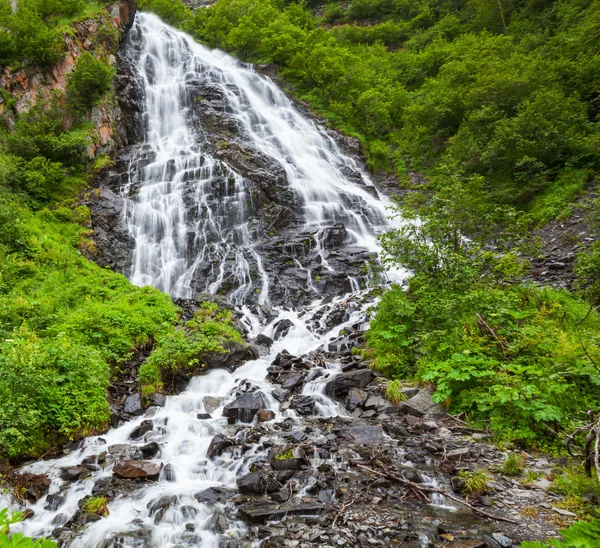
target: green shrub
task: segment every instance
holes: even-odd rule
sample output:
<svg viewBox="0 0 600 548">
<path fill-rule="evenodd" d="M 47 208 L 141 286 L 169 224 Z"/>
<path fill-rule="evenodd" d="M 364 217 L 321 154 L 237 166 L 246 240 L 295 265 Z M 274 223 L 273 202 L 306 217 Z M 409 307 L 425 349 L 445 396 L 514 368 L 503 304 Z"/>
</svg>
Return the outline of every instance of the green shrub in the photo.
<svg viewBox="0 0 600 548">
<path fill-rule="evenodd" d="M 402 391 L 402 382 L 398 380 L 388 381 L 385 394 L 386 399 L 393 403 L 394 405 L 399 406 L 401 402 L 405 401 L 407 399 L 405 394 Z"/>
<path fill-rule="evenodd" d="M 77 61 L 73 72 L 69 75 L 67 93 L 70 103 L 75 108 L 79 110 L 86 110 L 94 106 L 110 88 L 115 72 L 115 68 L 100 60 L 96 59 L 93 55 L 86 51 L 80 55 Z"/>
<path fill-rule="evenodd" d="M 463 490 L 466 495 L 477 497 L 488 492 L 490 488 L 489 484 L 490 478 L 488 474 L 483 470 L 479 470 L 475 472 L 468 470 L 463 470 L 458 472 L 458 477 L 464 481 L 464 486 Z"/>
<path fill-rule="evenodd" d="M 510 453 L 500 469 L 501 473 L 508 476 L 518 476 L 523 473 L 524 469 L 525 460 L 523 456 L 516 453 Z"/>
<path fill-rule="evenodd" d="M 23 514 L 19 512 L 14 512 L 9 515 L 9 511 L 6 507 L 5 509 L 0 510 L 0 545 L 3 548 L 54 548 L 58 545 L 55 542 L 44 539 L 33 539 L 26 537 L 21 533 L 10 533 L 10 526 L 23 520 Z"/>
<path fill-rule="evenodd" d="M 557 548 L 590 548 L 598 545 L 598 540 L 600 537 L 600 519 L 594 519 L 589 522 L 580 521 L 572 525 L 568 528 L 560 531 L 562 538 L 561 540 L 556 539 L 548 541 L 547 543 L 537 542 L 525 542 L 521 544 L 521 548 L 548 548 L 552 547 Z"/>
</svg>

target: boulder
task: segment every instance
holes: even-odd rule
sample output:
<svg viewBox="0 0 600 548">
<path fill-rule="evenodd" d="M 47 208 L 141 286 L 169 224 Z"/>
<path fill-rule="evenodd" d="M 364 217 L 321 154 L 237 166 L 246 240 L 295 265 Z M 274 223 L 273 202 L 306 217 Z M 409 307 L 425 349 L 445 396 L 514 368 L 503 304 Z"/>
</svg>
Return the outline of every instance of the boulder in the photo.
<svg viewBox="0 0 600 548">
<path fill-rule="evenodd" d="M 145 434 L 153 430 L 153 420 L 143 420 L 131 433 L 129 436 L 129 439 L 136 439 L 141 438 Z"/>
<path fill-rule="evenodd" d="M 287 390 L 284 390 L 279 388 L 275 388 L 272 392 L 272 396 L 279 402 L 282 402 L 288 397 L 289 393 Z"/>
<path fill-rule="evenodd" d="M 115 444 L 108 447 L 108 453 L 113 457 L 122 460 L 131 460 L 142 459 L 144 456 L 139 447 L 133 445 L 125 444 Z"/>
<path fill-rule="evenodd" d="M 299 396 L 294 396 L 291 402 L 290 407 L 296 411 L 299 415 L 306 416 L 315 415 L 315 405 L 316 403 L 312 396 L 308 395 L 297 395 Z"/>
<path fill-rule="evenodd" d="M 256 413 L 257 418 L 257 422 L 267 422 L 275 419 L 276 415 L 272 410 L 262 409 Z"/>
<path fill-rule="evenodd" d="M 272 346 L 274 341 L 269 337 L 263 334 L 260 334 L 256 337 L 255 342 L 256 344 L 261 346 L 265 346 L 269 348 Z"/>
<path fill-rule="evenodd" d="M 280 490 L 282 487 L 281 483 L 277 480 L 277 476 L 272 472 L 268 472 L 262 469 L 250 473 L 240 477 L 236 481 L 237 485 L 240 492 L 246 494 L 264 494 L 265 492 L 270 493 Z"/>
<path fill-rule="evenodd" d="M 269 461 L 272 467 L 276 470 L 298 470 L 302 467 L 311 464 L 304 451 L 301 447 L 289 444 L 273 447 L 269 453 Z"/>
<path fill-rule="evenodd" d="M 294 372 L 282 374 L 279 378 L 281 382 L 281 388 L 285 390 L 291 390 L 302 384 L 306 375 L 306 372 Z"/>
<path fill-rule="evenodd" d="M 223 416 L 227 418 L 229 423 L 233 425 L 237 420 L 248 423 L 251 422 L 256 414 L 260 409 L 264 409 L 268 407 L 268 402 L 266 397 L 261 391 L 250 393 L 246 393 L 227 405 L 223 409 Z"/>
<path fill-rule="evenodd" d="M 130 415 L 141 415 L 143 412 L 143 407 L 140 394 L 139 393 L 135 393 L 128 396 L 125 400 L 123 407 L 123 412 Z"/>
<path fill-rule="evenodd" d="M 292 321 L 288 319 L 283 319 L 279 321 L 274 325 L 273 336 L 273 340 L 278 340 L 286 336 L 290 330 L 294 325 Z"/>
<path fill-rule="evenodd" d="M 56 511 L 59 507 L 63 505 L 65 501 L 65 497 L 56 493 L 54 494 L 47 495 L 46 500 L 46 504 L 43 508 L 52 512 Z"/>
<path fill-rule="evenodd" d="M 233 446 L 233 442 L 222 434 L 216 434 L 212 439 L 208 448 L 207 452 L 207 456 L 211 459 L 222 454 L 228 448 Z"/>
<path fill-rule="evenodd" d="M 119 478 L 131 480 L 139 480 L 137 479 L 157 481 L 159 477 L 161 469 L 161 465 L 158 463 L 149 461 L 133 460 L 127 460 L 123 461 L 120 461 L 114 465 L 113 470 L 114 475 Z"/>
<path fill-rule="evenodd" d="M 224 399 L 225 398 L 210 396 L 205 396 L 203 399 L 203 404 L 205 409 L 207 413 L 211 413 L 217 409 L 221 404 Z"/>
<path fill-rule="evenodd" d="M 432 401 L 433 389 L 427 388 L 422 390 L 416 395 L 401 404 L 401 410 L 404 412 L 417 417 L 432 417 L 444 415 L 444 409 L 438 404 Z"/>
<path fill-rule="evenodd" d="M 282 503 L 284 504 L 258 502 L 245 504 L 239 507 L 239 512 L 242 518 L 248 522 L 254 524 L 260 524 L 269 521 L 279 521 L 285 517 L 290 515 L 311 516 L 320 514 L 324 508 L 324 504 L 307 502 L 298 504 L 290 503 Z"/>
<path fill-rule="evenodd" d="M 62 468 L 60 474 L 61 479 L 71 482 L 78 481 L 86 478 L 91 475 L 89 470 L 83 466 L 75 466 L 71 467 Z"/>
<path fill-rule="evenodd" d="M 212 418 L 212 416 L 208 413 L 198 413 L 196 417 L 199 420 L 211 420 Z"/>
<path fill-rule="evenodd" d="M 369 369 L 359 369 L 340 374 L 335 377 L 326 384 L 325 390 L 325 394 L 332 398 L 341 398 L 346 396 L 352 388 L 363 388 L 370 383 L 373 378 L 373 372 Z"/>
<path fill-rule="evenodd" d="M 368 393 L 363 390 L 356 388 L 351 388 L 348 393 L 344 402 L 347 409 L 352 412 L 359 407 L 360 407 L 367 401 L 368 397 Z"/>
</svg>

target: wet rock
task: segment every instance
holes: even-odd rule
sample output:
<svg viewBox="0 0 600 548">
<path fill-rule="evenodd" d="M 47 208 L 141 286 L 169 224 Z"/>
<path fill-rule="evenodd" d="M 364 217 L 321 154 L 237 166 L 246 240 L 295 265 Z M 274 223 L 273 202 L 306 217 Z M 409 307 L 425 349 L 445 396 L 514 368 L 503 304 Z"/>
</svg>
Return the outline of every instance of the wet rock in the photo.
<svg viewBox="0 0 600 548">
<path fill-rule="evenodd" d="M 248 423 L 252 421 L 257 412 L 268 407 L 268 402 L 266 397 L 262 392 L 258 391 L 256 392 L 244 394 L 232 402 L 226 405 L 223 409 L 223 416 L 228 418 L 228 422 L 231 424 L 235 423 L 237 420 Z"/>
<path fill-rule="evenodd" d="M 410 387 L 402 387 L 401 389 L 401 393 L 404 394 L 404 395 L 407 400 L 415 396 L 420 392 L 420 388 Z"/>
<path fill-rule="evenodd" d="M 464 447 L 449 451 L 446 454 L 446 458 L 449 460 L 461 460 L 470 456 L 470 450 L 468 447 Z"/>
<path fill-rule="evenodd" d="M 113 468 L 113 474 L 117 477 L 130 480 L 146 479 L 154 481 L 158 480 L 161 470 L 161 465 L 155 462 L 136 460 L 126 460 L 124 461 L 119 461 Z"/>
<path fill-rule="evenodd" d="M 151 404 L 158 407 L 164 407 L 164 406 L 166 402 L 166 398 L 163 394 L 157 393 L 153 393 L 155 394 L 151 394 L 148 398 Z"/>
<path fill-rule="evenodd" d="M 281 490 L 271 494 L 270 496 L 273 501 L 276 502 L 285 502 L 289 500 L 291 495 L 289 489 L 285 488 L 281 489 Z"/>
<path fill-rule="evenodd" d="M 282 388 L 274 388 L 272 392 L 272 396 L 279 402 L 283 402 L 288 396 L 289 395 L 289 391 L 281 389 Z"/>
<path fill-rule="evenodd" d="M 127 397 L 123 405 L 123 412 L 130 415 L 141 415 L 143 412 L 143 408 L 140 393 L 134 393 Z"/>
<path fill-rule="evenodd" d="M 172 465 L 172 464 L 168 463 L 163 469 L 162 472 L 162 476 L 166 482 L 174 482 L 176 481 L 176 477 L 174 469 Z"/>
<path fill-rule="evenodd" d="M 211 521 L 210 529 L 218 532 L 219 533 L 224 534 L 228 530 L 229 526 L 228 520 L 224 514 L 220 513 L 214 515 Z"/>
<path fill-rule="evenodd" d="M 131 433 L 128 438 L 133 440 L 140 438 L 145 434 L 153 430 L 154 425 L 152 420 L 143 420 Z"/>
<path fill-rule="evenodd" d="M 358 426 L 352 427 L 344 431 L 343 437 L 354 443 L 365 444 L 374 444 L 383 443 L 385 440 L 382 429 L 378 426 Z"/>
<path fill-rule="evenodd" d="M 50 486 L 51 482 L 47 475 L 43 474 L 17 473 L 6 477 L 6 480 L 12 488 L 17 490 L 17 492 L 23 493 L 25 498 L 30 502 L 34 503 L 47 494 Z"/>
<path fill-rule="evenodd" d="M 274 420 L 276 417 L 276 415 L 272 410 L 262 409 L 256 413 L 257 418 L 257 422 L 261 423 L 262 422 L 268 422 Z"/>
<path fill-rule="evenodd" d="M 292 373 L 288 373 L 284 375 L 280 376 L 279 380 L 282 381 L 281 384 L 282 389 L 287 390 L 291 390 L 302 384 L 307 373 L 301 372 L 294 372 Z"/>
<path fill-rule="evenodd" d="M 295 504 L 290 502 L 282 504 L 262 503 L 251 503 L 243 505 L 239 507 L 239 512 L 242 518 L 248 522 L 254 524 L 261 524 L 267 521 L 280 520 L 287 516 L 293 515 L 306 516 L 316 515 L 322 512 L 324 505 L 317 503 L 305 503 Z"/>
<path fill-rule="evenodd" d="M 222 502 L 227 499 L 234 495 L 234 493 L 225 489 L 217 487 L 212 487 L 198 493 L 194 494 L 194 498 L 201 504 L 215 504 L 219 502 Z"/>
<path fill-rule="evenodd" d="M 123 547 L 134 548 L 149 548 L 151 545 L 151 539 L 152 535 L 150 530 L 146 529 L 138 529 L 138 530 L 126 532 L 121 532 L 112 534 L 97 548 L 119 548 Z"/>
<path fill-rule="evenodd" d="M 306 416 L 315 415 L 315 400 L 311 396 L 307 395 L 301 395 L 299 396 L 294 396 L 291 402 L 290 407 L 296 411 L 299 415 Z"/>
<path fill-rule="evenodd" d="M 310 461 L 308 460 L 304 451 L 301 447 L 288 444 L 284 445 L 278 446 L 272 448 L 269 453 L 269 461 L 272 467 L 276 470 L 298 470 L 304 466 L 310 465 Z"/>
<path fill-rule="evenodd" d="M 363 405 L 367 401 L 368 397 L 368 393 L 366 391 L 356 388 L 351 388 L 348 393 L 344 402 L 347 409 L 352 412 Z"/>
<path fill-rule="evenodd" d="M 419 393 L 408 400 L 402 403 L 401 409 L 406 413 L 418 417 L 422 417 L 426 416 L 429 417 L 440 416 L 444 414 L 443 408 L 438 404 L 432 401 L 433 390 L 428 388 L 420 391 Z"/>
<path fill-rule="evenodd" d="M 341 398 L 347 395 L 352 388 L 363 388 L 373 380 L 373 372 L 369 369 L 361 369 L 352 371 L 338 375 L 328 382 L 325 387 L 325 394 L 332 398 Z"/>
<path fill-rule="evenodd" d="M 207 456 L 211 459 L 222 454 L 228 448 L 233 446 L 233 442 L 222 434 L 216 434 L 212 439 L 208 448 L 207 452 Z"/>
<path fill-rule="evenodd" d="M 282 487 L 274 473 L 263 470 L 258 470 L 238 478 L 236 481 L 239 491 L 246 494 L 256 494 L 271 493 L 280 490 Z"/>
<path fill-rule="evenodd" d="M 337 223 L 324 231 L 324 239 L 323 241 L 325 248 L 329 249 L 333 248 L 337 248 L 343 245 L 348 236 L 345 226 L 341 223 Z"/>
<path fill-rule="evenodd" d="M 288 319 L 283 319 L 279 321 L 274 325 L 273 336 L 273 340 L 278 340 L 286 336 L 290 330 L 294 325 L 292 321 Z"/>
<path fill-rule="evenodd" d="M 146 507 L 149 511 L 150 517 L 154 517 L 155 525 L 161 522 L 165 512 L 172 506 L 179 502 L 179 498 L 175 495 L 164 495 L 159 498 L 149 502 Z"/>
<path fill-rule="evenodd" d="M 478 540 L 455 540 L 444 546 L 447 548 L 488 548 L 488 544 L 484 541 Z"/>
<path fill-rule="evenodd" d="M 46 504 L 44 507 L 44 509 L 54 512 L 61 506 L 65 503 L 65 497 L 59 494 L 52 494 L 47 496 L 46 500 Z"/>
<path fill-rule="evenodd" d="M 139 448 L 143 458 L 152 458 L 156 457 L 160 452 L 161 454 L 161 449 L 157 442 L 151 442 L 144 445 Z"/>
<path fill-rule="evenodd" d="M 81 480 L 86 478 L 90 476 L 90 471 L 86 468 L 82 466 L 74 466 L 74 467 L 61 468 L 60 476 L 64 481 L 73 482 Z"/>
<path fill-rule="evenodd" d="M 263 334 L 259 334 L 255 339 L 255 343 L 258 345 L 265 346 L 269 348 L 273 345 L 274 341 L 269 337 Z"/>
<path fill-rule="evenodd" d="M 205 396 L 203 399 L 203 404 L 207 413 L 211 413 L 217 409 L 221 404 L 224 399 L 219 397 L 209 396 Z"/>
</svg>

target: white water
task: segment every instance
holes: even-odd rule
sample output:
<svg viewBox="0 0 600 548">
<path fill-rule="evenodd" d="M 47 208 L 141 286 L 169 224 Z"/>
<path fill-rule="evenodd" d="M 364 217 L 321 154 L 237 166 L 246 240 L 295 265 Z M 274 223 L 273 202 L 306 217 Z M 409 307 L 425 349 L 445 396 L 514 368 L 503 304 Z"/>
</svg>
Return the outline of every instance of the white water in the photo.
<svg viewBox="0 0 600 548">
<path fill-rule="evenodd" d="M 342 222 L 354 243 L 371 251 L 378 251 L 376 236 L 387 227 L 386 202 L 374 197 L 377 193 L 368 177 L 355 160 L 345 155 L 324 131 L 299 113 L 280 89 L 268 78 L 261 76 L 224 53 L 197 44 L 188 36 L 167 26 L 154 15 L 138 14 L 132 33 L 139 34 L 137 77 L 145 89 L 146 140 L 139 153 L 153 158 L 149 165 L 138 167 L 140 156 L 133 157 L 131 172 L 133 179 L 123 194 L 129 196 L 133 183 L 138 193 L 129 203 L 126 213 L 129 230 L 135 241 L 134 259 L 130 278 L 136 285 L 151 285 L 178 297 L 191 297 L 190 282 L 200 266 L 214 265 L 205 282 L 205 289 L 215 294 L 226 280 L 234 280 L 237 289 L 231 299 L 240 306 L 254 286 L 260 288 L 261 304 L 268 303 L 269 282 L 248 227 L 246 211 L 251 198 L 246 181 L 230 167 L 206 152 L 196 129 L 190 122 L 190 82 L 198 79 L 223 93 L 228 114 L 242 127 L 238 141 L 276 160 L 283 168 L 301 208 L 306 226 L 316 228 L 315 237 L 319 249 L 323 251 L 323 230 L 336 222 Z M 199 218 L 192 227 L 185 201 L 192 194 Z M 352 174 L 363 181 L 361 185 L 350 182 L 345 174 Z M 252 273 L 250 263 L 258 263 L 258 273 Z M 322 266 L 329 267 L 322 252 Z M 188 256 L 190 248 L 195 250 L 196 256 Z"/>
<path fill-rule="evenodd" d="M 109 516 L 86 526 L 71 545 L 93 548 L 120 546 L 149 546 L 164 548 L 188 545 L 215 548 L 220 541 L 212 520 L 220 508 L 198 503 L 192 495 L 214 485 L 235 489 L 236 477 L 248 471 L 257 456 L 254 450 L 211 460 L 205 457 L 212 437 L 220 432 L 234 433 L 222 416 L 222 407 L 235 398 L 238 391 L 249 384 L 265 393 L 278 421 L 296 414 L 292 411 L 281 412 L 278 402 L 271 395 L 273 387 L 266 379 L 267 368 L 282 349 L 299 356 L 328 345 L 343 329 L 363 322 L 368 303 L 358 304 L 361 296 L 357 279 L 349 278 L 354 296 L 342 295 L 326 306 L 326 313 L 315 314 L 324 305 L 318 300 L 304 310 L 274 310 L 279 316 L 265 325 L 244 304 L 250 292 L 260 291 L 259 304 L 269 304 L 269 290 L 274 282 L 265 272 L 245 215 L 247 201 L 251 199 L 244 178 L 205 151 L 188 117 L 190 104 L 185 82 L 200 76 L 224 92 L 228 108 L 242 127 L 250 145 L 280 162 L 302 208 L 305 225 L 317 228 L 314 236 L 322 252 L 323 230 L 335 222 L 342 222 L 356 244 L 376 253 L 379 249 L 376 236 L 389 225 L 385 217 L 385 203 L 364 189 L 372 184 L 353 159 L 343 154 L 332 139 L 308 119 L 299 114 L 282 92 L 270 81 L 221 52 L 206 49 L 152 15 L 138 14 L 132 32 L 138 34 L 140 48 L 137 74 L 145 89 L 146 139 L 132 162 L 130 182 L 123 195 L 133 194 L 125 213 L 135 246 L 130 280 L 137 285 L 151 285 L 177 296 L 191 296 L 190 282 L 198 268 L 212 265 L 204 288 L 216 293 L 226 281 L 236 289 L 229 296 L 241 308 L 251 337 L 262 333 L 272 337 L 275 323 L 289 318 L 294 325 L 284 337 L 275 342 L 268 355 L 247 363 L 232 373 L 216 369 L 193 379 L 184 393 L 168 398 L 165 408 L 153 410 L 154 430 L 135 442 L 128 437 L 144 416 L 99 436 L 86 439 L 82 449 L 58 460 L 38 462 L 27 467 L 28 472 L 49 474 L 52 480 L 50 494 L 59 492 L 67 498 L 59 508 L 47 511 L 44 498 L 32 507 L 36 516 L 16 527 L 31 536 L 49 535 L 75 513 L 79 499 L 91 493 L 95 480 L 112 477 L 112 464 L 67 487 L 59 476 L 61 468 L 80 464 L 85 457 L 96 455 L 119 443 L 142 445 L 154 440 L 162 447 L 158 461 L 173 468 L 175 479 L 164 477 L 132 495 L 118 498 L 108 504 Z M 317 414 L 328 418 L 347 412 L 324 394 L 325 383 L 339 372 L 339 363 L 325 363 L 323 368 L 313 368 L 302 392 L 315 398 Z M 157 525 L 146 505 L 165 495 L 177 495 L 178 501 Z M 329 329 L 324 319 L 341 303 L 351 311 L 346 322 Z M 210 420 L 198 420 L 196 414 L 206 412 L 205 396 L 223 398 Z M 190 227 L 186 204 L 191 198 L 198 211 L 196 224 Z M 126 536 L 132 531 L 146 530 L 148 542 Z M 349 181 L 344 173 L 361 173 L 362 186 Z M 227 535 L 235 536 L 244 525 L 231 522 Z M 309 271 L 307 287 L 318 296 Z M 228 191 L 218 193 L 216 187 L 224 181 Z M 144 165 L 143 157 L 150 152 L 151 163 Z M 323 266 L 329 268 L 323 254 Z"/>
</svg>

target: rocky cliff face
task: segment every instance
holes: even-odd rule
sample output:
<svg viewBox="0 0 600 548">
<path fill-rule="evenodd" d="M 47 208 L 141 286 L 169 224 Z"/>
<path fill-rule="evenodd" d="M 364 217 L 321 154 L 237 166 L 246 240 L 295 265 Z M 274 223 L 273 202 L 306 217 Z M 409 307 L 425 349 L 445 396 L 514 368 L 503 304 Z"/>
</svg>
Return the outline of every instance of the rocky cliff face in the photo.
<svg viewBox="0 0 600 548">
<path fill-rule="evenodd" d="M 45 70 L 35 67 L 24 68 L 13 72 L 9 66 L 0 75 L 0 88 L 10 93 L 15 102 L 9 109 L 4 99 L 0 94 L 0 115 L 10 128 L 18 116 L 28 111 L 36 105 L 43 103 L 48 104 L 53 97 L 63 98 L 67 86 L 68 76 L 74 68 L 78 58 L 85 50 L 93 53 L 100 47 L 109 52 L 108 60 L 112 65 L 116 65 L 116 53 L 122 38 L 132 22 L 136 11 L 135 3 L 126 0 L 106 6 L 105 11 L 101 16 L 79 22 L 72 27 L 72 32 L 64 35 L 65 47 L 65 55 L 61 61 Z M 94 127 L 89 153 L 93 156 L 102 153 L 112 153 L 125 143 L 126 135 L 122 130 L 120 106 L 116 102 L 107 99 L 93 109 L 88 116 Z"/>
</svg>

